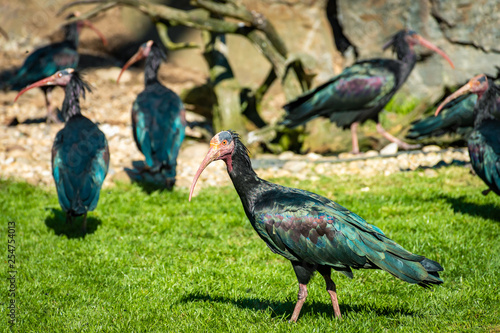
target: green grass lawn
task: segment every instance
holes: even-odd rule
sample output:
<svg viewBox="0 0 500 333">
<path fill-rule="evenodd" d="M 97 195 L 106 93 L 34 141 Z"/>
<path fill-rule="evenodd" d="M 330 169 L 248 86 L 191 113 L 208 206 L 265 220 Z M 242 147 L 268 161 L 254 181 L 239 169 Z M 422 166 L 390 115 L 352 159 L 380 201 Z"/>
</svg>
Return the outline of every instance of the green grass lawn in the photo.
<svg viewBox="0 0 500 333">
<path fill-rule="evenodd" d="M 483 197 L 484 183 L 463 167 L 438 168 L 438 177 L 425 177 L 422 172 L 402 173 L 390 176 L 367 179 L 355 177 L 325 178 L 314 184 L 286 179 L 273 180 L 285 185 L 303 188 L 331 198 L 379 227 L 390 237 L 409 250 L 440 262 L 445 270 L 441 275 L 445 283 L 430 291 L 401 281 L 382 271 L 356 271 L 353 281 L 334 271 L 332 277 L 337 285 L 343 320 L 335 320 L 322 277 L 316 276 L 309 285 L 309 296 L 296 325 L 287 323 L 296 301 L 298 286 L 290 262 L 272 253 L 256 234 L 245 216 L 238 197 L 232 187 L 205 189 L 189 204 L 187 190 L 146 193 L 137 185 L 121 185 L 102 191 L 98 208 L 89 214 L 88 235 L 80 237 L 80 219 L 72 226 L 66 225 L 54 189 L 37 188 L 23 183 L 0 181 L 2 260 L 0 272 L 7 277 L 7 221 L 16 221 L 17 311 L 16 332 L 228 332 L 371 332 L 500 331 L 500 198 L 493 193 Z M 3 279 L 0 290 L 2 308 L 1 331 L 8 331 L 8 281 Z"/>
</svg>

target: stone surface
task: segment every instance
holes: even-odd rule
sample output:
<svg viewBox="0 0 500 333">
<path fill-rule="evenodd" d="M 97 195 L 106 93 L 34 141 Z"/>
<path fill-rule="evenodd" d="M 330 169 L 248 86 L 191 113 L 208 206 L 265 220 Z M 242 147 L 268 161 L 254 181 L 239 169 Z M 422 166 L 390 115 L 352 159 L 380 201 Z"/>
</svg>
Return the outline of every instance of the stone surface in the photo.
<svg viewBox="0 0 500 333">
<path fill-rule="evenodd" d="M 423 152 L 435 152 L 440 150 L 442 149 L 438 146 L 434 145 L 427 145 L 429 146 L 424 146 L 422 149 Z"/>
<path fill-rule="evenodd" d="M 479 73 L 497 74 L 495 66 L 500 63 L 500 28 L 498 24 L 500 13 L 500 3 L 496 0 L 463 1 L 447 0 L 422 0 L 414 1 L 382 0 L 378 1 L 368 0 L 338 0 L 339 17 L 345 34 L 356 47 L 362 59 L 377 57 L 392 57 L 389 51 L 382 51 L 382 45 L 396 32 L 405 27 L 411 28 L 445 51 L 455 63 L 456 70 L 452 69 L 441 57 L 435 54 L 418 63 L 402 89 L 402 93 L 434 101 L 443 93 L 444 86 L 457 86 Z M 417 47 L 417 52 L 421 54 L 430 54 L 425 48 Z"/>
<path fill-rule="evenodd" d="M 397 153 L 398 151 L 398 145 L 395 143 L 390 143 L 382 149 L 381 148 L 380 155 L 393 155 Z"/>
</svg>

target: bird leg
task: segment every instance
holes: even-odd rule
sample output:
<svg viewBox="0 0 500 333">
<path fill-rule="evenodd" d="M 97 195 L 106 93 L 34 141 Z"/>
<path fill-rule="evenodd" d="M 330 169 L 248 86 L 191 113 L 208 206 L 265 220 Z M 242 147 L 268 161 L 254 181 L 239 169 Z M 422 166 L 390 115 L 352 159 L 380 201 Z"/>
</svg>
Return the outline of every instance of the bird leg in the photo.
<svg viewBox="0 0 500 333">
<path fill-rule="evenodd" d="M 484 190 L 480 193 L 483 193 L 481 194 L 485 196 L 489 194 L 492 190 L 489 188 L 485 190 Z"/>
<path fill-rule="evenodd" d="M 334 312 L 336 318 L 340 319 L 342 318 L 336 292 L 336 286 L 332 279 L 331 280 L 330 271 L 326 274 L 322 275 L 325 281 L 326 285 L 326 289 L 329 294 L 331 299 Z"/>
<path fill-rule="evenodd" d="M 308 294 L 307 292 L 307 288 L 306 284 L 303 284 L 299 283 L 298 301 L 297 302 L 294 309 L 292 316 L 289 322 L 296 322 L 300 313 L 302 307 L 306 299 Z"/>
<path fill-rule="evenodd" d="M 87 226 L 87 213 L 85 213 L 83 219 L 82 231 L 84 235 L 86 234 Z"/>
<path fill-rule="evenodd" d="M 357 129 L 359 125 L 359 122 L 353 122 L 350 127 L 352 139 L 352 154 L 358 154 L 360 153 L 359 148 L 357 133 Z"/>
<path fill-rule="evenodd" d="M 309 282 L 313 275 L 316 270 L 316 265 L 309 264 L 305 262 L 297 262 L 293 261 L 291 262 L 299 284 L 298 300 L 296 304 L 291 318 L 288 322 L 296 322 L 300 313 L 302 307 L 308 295 L 306 286 Z"/>
<path fill-rule="evenodd" d="M 409 144 L 395 137 L 389 133 L 384 129 L 380 123 L 377 123 L 376 127 L 379 134 L 380 134 L 384 137 L 391 142 L 395 143 L 401 148 L 407 150 L 412 149 L 416 149 L 421 147 L 422 146 L 418 144 L 414 145 Z"/>
</svg>

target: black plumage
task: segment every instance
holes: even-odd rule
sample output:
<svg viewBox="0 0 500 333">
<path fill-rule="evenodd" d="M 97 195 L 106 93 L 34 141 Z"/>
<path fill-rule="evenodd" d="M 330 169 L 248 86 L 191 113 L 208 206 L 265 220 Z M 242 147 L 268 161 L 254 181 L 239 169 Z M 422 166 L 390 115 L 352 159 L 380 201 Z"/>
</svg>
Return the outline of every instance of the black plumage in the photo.
<svg viewBox="0 0 500 333">
<path fill-rule="evenodd" d="M 358 62 L 347 68 L 340 74 L 318 87 L 300 96 L 295 100 L 288 103 L 283 108 L 288 112 L 282 124 L 292 128 L 303 124 L 317 117 L 324 117 L 328 118 L 342 128 L 351 128 L 352 136 L 352 147 L 354 153 L 360 153 L 356 131 L 358 126 L 368 120 L 374 120 L 377 124 L 377 131 L 391 142 L 396 142 L 402 149 L 409 149 L 419 147 L 414 145 L 410 145 L 393 136 L 383 129 L 379 121 L 379 114 L 408 77 L 416 63 L 417 59 L 414 49 L 415 44 L 422 45 L 440 54 L 453 65 L 447 56 L 439 49 L 411 30 L 402 30 L 394 35 L 384 48 L 392 47 L 398 59 L 372 59 Z"/>
<path fill-rule="evenodd" d="M 147 170 L 156 173 L 160 172 L 163 176 L 167 188 L 171 188 L 175 183 L 177 159 L 180 148 L 185 136 L 186 123 L 184 106 L 179 96 L 174 92 L 161 84 L 157 76 L 159 67 L 166 56 L 159 46 L 151 40 L 141 45 L 137 52 L 124 66 L 117 80 L 118 83 L 121 74 L 131 65 L 140 59 L 147 58 L 144 72 L 145 78 L 145 89 L 137 96 L 132 108 L 132 125 L 134 139 L 139 150 L 144 154 Z"/>
<path fill-rule="evenodd" d="M 72 221 L 74 217 L 84 215 L 83 228 L 85 232 L 87 212 L 95 209 L 99 199 L 100 191 L 109 167 L 109 147 L 105 136 L 93 122 L 82 115 L 79 100 L 80 96 L 85 97 L 85 90 L 90 91 L 88 84 L 81 79 L 79 74 L 74 69 L 68 68 L 33 84 L 32 88 L 44 86 L 60 86 L 65 87 L 65 96 L 62 107 L 61 113 L 66 123 L 64 127 L 56 135 L 52 148 L 52 172 L 58 195 L 59 202 L 66 215 L 68 221 Z"/>
<path fill-rule="evenodd" d="M 472 130 L 474 122 L 474 107 L 477 100 L 477 96 L 473 94 L 470 95 L 462 96 L 447 104 L 437 116 L 431 116 L 414 122 L 411 127 L 406 136 L 408 139 L 417 140 L 423 140 L 432 137 L 437 137 L 449 133 L 456 133 L 468 136 Z"/>
<path fill-rule="evenodd" d="M 438 273 L 442 268 L 438 263 L 422 256 L 411 253 L 390 239 L 377 227 L 368 223 L 359 216 L 325 197 L 303 190 L 281 186 L 259 178 L 252 168 L 248 152 L 236 133 L 228 131 L 219 132 L 211 141 L 210 149 L 196 174 L 191 187 L 190 199 L 199 176 L 208 164 L 216 160 L 224 160 L 230 177 L 243 205 L 246 214 L 255 230 L 273 252 L 281 255 L 291 261 L 299 283 L 298 301 L 290 321 L 296 321 L 307 294 L 307 284 L 315 271 L 319 272 L 325 280 L 336 316 L 340 317 L 335 285 L 330 276 L 331 269 L 341 272 L 350 278 L 354 277 L 351 269 L 382 269 L 407 282 L 417 284 L 423 287 L 442 283 Z"/>
<path fill-rule="evenodd" d="M 60 42 L 54 43 L 37 49 L 28 56 L 21 67 L 17 72 L 7 83 L 7 87 L 13 90 L 22 90 L 18 96 L 26 91 L 21 89 L 52 75 L 57 72 L 69 68 L 76 68 L 79 61 L 79 56 L 77 49 L 79 42 L 79 35 L 82 28 L 86 26 L 94 30 L 101 38 L 104 45 L 108 44 L 102 35 L 88 20 L 81 20 L 63 26 L 64 34 L 64 40 Z M 44 91 L 48 120 L 57 122 L 60 121 L 54 111 L 51 101 L 51 93 L 54 86 L 44 86 L 40 88 Z M 76 16 L 72 14 L 67 17 L 72 18 Z"/>
<path fill-rule="evenodd" d="M 466 93 L 470 92 L 477 95 L 477 100 L 474 110 L 474 129 L 468 139 L 468 148 L 472 166 L 477 175 L 483 180 L 488 187 L 488 189 L 482 193 L 486 194 L 492 191 L 500 196 L 500 112 L 497 104 L 500 97 L 500 88 L 494 84 L 494 82 L 483 74 L 480 74 L 472 79 L 465 85 L 447 98 L 445 100 L 436 111 L 437 116 L 445 104 Z"/>
</svg>

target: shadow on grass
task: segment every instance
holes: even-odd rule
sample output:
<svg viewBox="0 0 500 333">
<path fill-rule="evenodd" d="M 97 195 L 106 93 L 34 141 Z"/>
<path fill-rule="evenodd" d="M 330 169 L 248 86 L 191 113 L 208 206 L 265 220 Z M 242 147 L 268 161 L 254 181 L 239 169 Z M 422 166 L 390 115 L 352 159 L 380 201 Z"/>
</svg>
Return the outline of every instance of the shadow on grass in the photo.
<svg viewBox="0 0 500 333">
<path fill-rule="evenodd" d="M 453 209 L 455 213 L 459 213 L 466 214 L 472 216 L 482 217 L 482 218 L 495 221 L 500 223 L 500 206 L 496 205 L 488 203 L 489 204 L 480 204 L 469 202 L 467 196 L 453 197 L 442 195 L 439 197 L 446 200 L 451 204 Z M 496 195 L 494 192 L 487 195 Z"/>
<path fill-rule="evenodd" d="M 66 214 L 62 210 L 58 209 L 51 208 L 53 214 L 45 219 L 45 223 L 48 228 L 54 230 L 55 234 L 59 236 L 64 234 L 68 239 L 79 238 L 84 238 L 88 234 L 93 234 L 97 230 L 98 226 L 102 224 L 101 220 L 87 215 L 87 224 L 85 234 L 83 231 L 83 216 L 74 218 L 73 223 L 66 223 Z"/>
<path fill-rule="evenodd" d="M 248 298 L 234 299 L 227 297 L 223 297 L 217 296 L 213 297 L 207 294 L 192 293 L 185 296 L 180 301 L 184 303 L 197 302 L 206 302 L 229 303 L 243 309 L 250 309 L 256 311 L 261 311 L 270 308 L 272 311 L 272 317 L 285 317 L 289 319 L 293 312 L 296 303 L 291 301 L 281 302 L 272 302 L 267 300 L 263 300 L 255 298 Z M 362 305 L 358 305 L 340 304 L 340 310 L 343 315 L 353 312 L 364 312 L 375 313 L 380 316 L 393 316 L 398 315 L 413 316 L 417 313 L 406 309 L 396 308 L 374 308 L 372 304 Z M 331 304 L 316 301 L 308 302 L 306 300 L 300 313 L 300 316 L 310 313 L 323 313 L 330 315 L 334 318 L 333 308 Z"/>
</svg>

